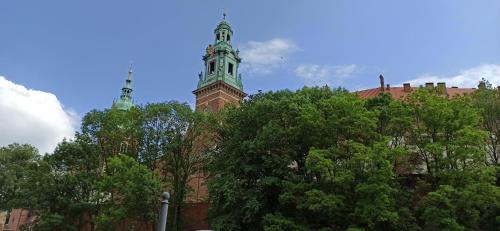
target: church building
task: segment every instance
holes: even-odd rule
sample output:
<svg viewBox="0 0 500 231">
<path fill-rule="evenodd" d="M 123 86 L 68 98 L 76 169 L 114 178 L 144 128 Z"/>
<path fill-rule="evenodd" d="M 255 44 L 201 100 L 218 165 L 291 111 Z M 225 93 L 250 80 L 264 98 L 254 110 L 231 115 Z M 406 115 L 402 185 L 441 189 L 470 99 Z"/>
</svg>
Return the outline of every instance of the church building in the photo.
<svg viewBox="0 0 500 231">
<path fill-rule="evenodd" d="M 234 33 L 224 14 L 222 20 L 216 27 L 213 35 L 214 42 L 207 47 L 202 58 L 204 65 L 204 70 L 198 74 L 198 81 L 196 89 L 192 92 L 196 97 L 195 110 L 218 112 L 227 104 L 238 106 L 247 95 L 243 90 L 242 75 L 238 70 L 242 60 L 239 54 L 239 50 L 233 48 Z M 205 184 L 208 174 L 199 171 L 188 184 L 193 190 L 187 195 L 185 208 L 183 212 L 186 230 L 208 230 L 207 212 L 210 205 L 208 201 L 208 190 Z M 384 77 L 380 75 L 380 87 L 354 92 L 361 98 L 368 99 L 383 93 L 390 94 L 393 98 L 401 100 L 418 88 L 406 83 L 401 87 L 392 87 L 384 83 Z M 33 223 L 34 218 L 27 209 L 14 209 L 8 214 L 0 212 L 0 231 L 17 231 L 23 224 Z M 113 101 L 112 108 L 120 110 L 128 110 L 134 106 L 132 94 L 132 69 L 130 68 L 119 98 Z M 444 95 L 451 97 L 473 93 L 475 88 L 446 87 L 446 83 L 437 83 L 436 87 L 433 83 L 427 83 L 424 87 L 438 90 Z M 128 146 L 128 141 L 124 141 L 124 149 Z M 3 225 L 2 220 L 7 220 Z"/>
</svg>

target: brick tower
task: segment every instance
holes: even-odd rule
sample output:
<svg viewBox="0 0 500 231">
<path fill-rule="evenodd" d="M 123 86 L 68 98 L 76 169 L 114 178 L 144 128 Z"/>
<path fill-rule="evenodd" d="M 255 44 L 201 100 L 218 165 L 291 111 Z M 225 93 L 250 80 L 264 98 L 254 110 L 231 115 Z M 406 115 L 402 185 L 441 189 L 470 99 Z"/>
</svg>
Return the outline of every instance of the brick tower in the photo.
<svg viewBox="0 0 500 231">
<path fill-rule="evenodd" d="M 234 33 L 226 20 L 226 13 L 223 18 L 214 31 L 215 37 L 215 43 L 209 45 L 203 58 L 205 69 L 204 73 L 199 73 L 199 79 L 197 89 L 193 91 L 196 97 L 196 110 L 219 111 L 228 103 L 238 106 L 246 95 L 243 91 L 242 78 L 238 71 L 241 60 L 239 56 L 239 51 L 232 48 L 231 41 Z M 184 209 L 185 230 L 191 231 L 198 230 L 205 230 L 209 228 L 207 220 L 207 212 L 210 206 L 208 202 L 208 190 L 205 184 L 208 174 L 203 172 L 198 172 L 188 183 L 193 190 L 187 196 L 186 201 L 187 203 Z"/>
<path fill-rule="evenodd" d="M 239 51 L 232 48 L 231 42 L 233 38 L 233 32 L 229 24 L 226 20 L 226 13 L 223 18 L 214 31 L 215 42 L 207 47 L 203 59 L 205 66 L 205 71 L 200 73 L 197 89 L 192 92 L 196 95 L 196 110 L 201 110 L 218 111 L 227 103 L 238 105 L 246 95 L 243 91 L 242 78 L 238 70 L 241 59 L 239 56 Z"/>
</svg>

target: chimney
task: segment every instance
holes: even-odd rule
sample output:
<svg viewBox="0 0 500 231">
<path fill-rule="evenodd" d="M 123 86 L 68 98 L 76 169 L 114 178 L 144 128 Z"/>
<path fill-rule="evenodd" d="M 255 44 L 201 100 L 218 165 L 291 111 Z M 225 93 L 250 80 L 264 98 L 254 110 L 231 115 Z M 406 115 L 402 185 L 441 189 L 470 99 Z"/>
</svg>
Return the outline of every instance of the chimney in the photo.
<svg viewBox="0 0 500 231">
<path fill-rule="evenodd" d="M 425 87 L 428 88 L 432 89 L 433 87 L 434 89 L 434 83 L 432 82 L 427 82 L 429 83 L 425 83 Z"/>
<path fill-rule="evenodd" d="M 438 82 L 437 85 L 437 89 L 439 94 L 447 94 L 447 91 L 445 82 Z"/>
<path fill-rule="evenodd" d="M 411 87 L 410 83 L 405 83 L 403 84 L 404 92 L 411 92 Z"/>
<path fill-rule="evenodd" d="M 380 82 L 380 90 L 383 91 L 384 91 L 384 77 L 381 73 L 379 76 Z"/>
</svg>

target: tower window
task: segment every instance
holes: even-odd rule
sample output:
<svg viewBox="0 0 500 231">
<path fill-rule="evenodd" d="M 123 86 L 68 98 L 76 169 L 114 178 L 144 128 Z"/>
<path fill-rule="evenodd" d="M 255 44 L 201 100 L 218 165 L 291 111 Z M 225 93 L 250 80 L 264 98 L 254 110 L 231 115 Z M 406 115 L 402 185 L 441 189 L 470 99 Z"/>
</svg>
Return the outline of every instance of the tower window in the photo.
<svg viewBox="0 0 500 231">
<path fill-rule="evenodd" d="M 227 41 L 230 41 L 230 34 L 228 34 L 227 37 Z"/>
<path fill-rule="evenodd" d="M 214 74 L 215 70 L 215 61 L 211 61 L 209 64 L 209 71 L 208 69 L 209 74 Z"/>
<path fill-rule="evenodd" d="M 220 41 L 220 34 L 218 33 L 216 37 L 216 40 L 219 41 Z"/>
<path fill-rule="evenodd" d="M 228 68 L 228 73 L 232 76 L 234 72 L 234 65 L 231 63 L 229 63 Z"/>
</svg>

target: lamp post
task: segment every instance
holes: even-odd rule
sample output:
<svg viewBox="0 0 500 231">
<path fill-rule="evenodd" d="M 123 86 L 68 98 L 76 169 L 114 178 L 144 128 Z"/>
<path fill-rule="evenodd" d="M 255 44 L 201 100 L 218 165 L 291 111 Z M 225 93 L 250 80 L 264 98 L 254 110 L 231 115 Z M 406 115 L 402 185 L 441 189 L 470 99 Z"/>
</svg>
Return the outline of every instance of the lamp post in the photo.
<svg viewBox="0 0 500 231">
<path fill-rule="evenodd" d="M 162 200 L 161 205 L 162 203 L 161 209 L 157 231 L 165 231 L 166 229 L 167 219 L 168 211 L 168 207 L 170 195 L 168 192 L 164 192 L 162 196 Z"/>
</svg>

